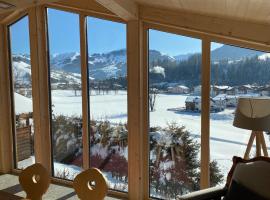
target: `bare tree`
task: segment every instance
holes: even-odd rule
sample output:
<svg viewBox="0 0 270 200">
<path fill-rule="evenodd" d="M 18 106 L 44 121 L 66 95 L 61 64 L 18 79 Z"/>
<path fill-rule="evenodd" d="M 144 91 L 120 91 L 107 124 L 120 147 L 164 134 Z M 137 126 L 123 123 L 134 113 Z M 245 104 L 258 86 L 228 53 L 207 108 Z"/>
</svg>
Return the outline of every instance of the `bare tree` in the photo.
<svg viewBox="0 0 270 200">
<path fill-rule="evenodd" d="M 81 90 L 81 86 L 79 82 L 78 84 L 73 78 L 71 81 L 70 87 L 71 85 L 71 87 L 74 91 L 74 95 L 77 96 L 78 95 L 77 92 L 79 90 Z"/>
<path fill-rule="evenodd" d="M 154 88 L 150 88 L 149 91 L 149 103 L 150 111 L 153 112 L 154 110 L 156 99 L 156 97 L 158 93 L 158 89 Z"/>
</svg>

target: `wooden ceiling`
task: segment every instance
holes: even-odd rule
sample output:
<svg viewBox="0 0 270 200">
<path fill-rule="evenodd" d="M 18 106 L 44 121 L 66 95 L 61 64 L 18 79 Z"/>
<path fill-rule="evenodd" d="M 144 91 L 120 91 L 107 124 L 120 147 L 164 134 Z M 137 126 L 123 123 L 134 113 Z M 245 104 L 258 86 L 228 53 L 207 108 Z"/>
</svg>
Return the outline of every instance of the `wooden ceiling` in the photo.
<svg viewBox="0 0 270 200">
<path fill-rule="evenodd" d="M 220 17 L 224 17 L 233 19 L 237 19 L 247 21 L 270 24 L 270 0 L 133 0 L 137 3 L 143 5 L 147 5 L 156 7 L 176 10 L 180 10 L 190 12 L 207 15 Z"/>
<path fill-rule="evenodd" d="M 202 14 L 210 16 L 223 17 L 253 22 L 266 24 L 270 24 L 270 0 L 124 0 L 127 2 L 136 3 L 140 5 L 144 5 L 156 7 L 189 12 L 194 13 Z M 8 9 L 4 9 L 0 8 L 0 19 L 16 10 L 25 8 L 41 3 L 45 3 L 56 2 L 59 0 L 0 0 L 0 2 L 6 2 L 15 6 Z M 88 8 L 91 3 L 95 0 L 62 0 L 60 4 L 75 4 L 72 6 L 76 7 L 78 5 L 83 4 L 84 8 Z M 103 0 L 96 0 L 96 2 L 105 1 Z M 125 1 L 117 0 L 121 3 Z"/>
</svg>

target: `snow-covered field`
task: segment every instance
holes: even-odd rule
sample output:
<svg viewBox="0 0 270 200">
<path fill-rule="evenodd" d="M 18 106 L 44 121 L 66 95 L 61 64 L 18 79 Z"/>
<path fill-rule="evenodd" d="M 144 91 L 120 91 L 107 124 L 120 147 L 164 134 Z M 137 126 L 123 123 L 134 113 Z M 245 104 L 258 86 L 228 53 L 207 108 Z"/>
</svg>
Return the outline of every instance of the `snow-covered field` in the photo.
<svg viewBox="0 0 270 200">
<path fill-rule="evenodd" d="M 250 131 L 233 127 L 232 123 L 233 121 L 233 109 L 225 109 L 224 111 L 217 113 L 211 113 L 210 130 L 211 134 L 210 147 L 211 160 L 216 160 L 221 168 L 224 175 L 226 175 L 232 164 L 231 160 L 234 155 L 243 156 L 245 151 L 248 140 L 250 135 Z M 167 123 L 171 122 L 175 122 L 185 126 L 192 134 L 198 142 L 200 142 L 201 128 L 201 120 L 200 113 L 184 112 L 180 112 L 169 110 L 173 108 L 185 107 L 185 100 L 187 96 L 183 95 L 178 95 L 158 94 L 156 100 L 155 111 L 150 113 L 150 126 L 166 126 Z M 97 120 L 106 119 L 112 122 L 127 122 L 127 93 L 124 91 L 120 91 L 116 94 L 113 92 L 102 95 L 97 95 L 94 91 L 90 97 L 90 109 L 91 117 Z M 82 103 L 81 96 L 74 96 L 74 91 L 53 90 L 52 93 L 53 113 L 57 115 L 59 114 L 70 115 L 68 116 L 75 115 L 81 116 L 82 112 Z M 267 135 L 266 138 L 267 146 L 270 147 L 270 143 Z M 253 153 L 256 148 L 253 148 Z M 269 147 L 268 150 L 270 154 Z"/>
</svg>

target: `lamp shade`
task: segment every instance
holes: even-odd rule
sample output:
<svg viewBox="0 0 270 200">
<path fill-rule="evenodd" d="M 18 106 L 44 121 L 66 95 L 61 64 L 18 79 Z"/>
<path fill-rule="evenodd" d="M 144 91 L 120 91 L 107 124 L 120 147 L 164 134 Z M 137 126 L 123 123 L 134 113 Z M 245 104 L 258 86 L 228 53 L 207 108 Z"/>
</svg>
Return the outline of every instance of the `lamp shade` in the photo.
<svg viewBox="0 0 270 200">
<path fill-rule="evenodd" d="M 258 97 L 246 98 L 242 97 L 238 99 L 237 110 L 236 108 L 235 116 L 233 124 L 235 127 L 256 131 L 270 131 L 270 98 L 266 97 Z"/>
</svg>

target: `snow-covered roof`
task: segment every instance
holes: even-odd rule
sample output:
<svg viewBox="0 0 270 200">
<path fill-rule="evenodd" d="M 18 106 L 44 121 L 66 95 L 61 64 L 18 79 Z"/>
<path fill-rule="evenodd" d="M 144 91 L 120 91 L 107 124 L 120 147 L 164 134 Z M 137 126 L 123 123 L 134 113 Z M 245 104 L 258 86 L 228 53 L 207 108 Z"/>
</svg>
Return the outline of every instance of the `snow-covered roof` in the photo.
<svg viewBox="0 0 270 200">
<path fill-rule="evenodd" d="M 189 89 L 189 88 L 183 85 L 180 85 L 176 86 L 176 87 L 184 89 Z"/>
<path fill-rule="evenodd" d="M 255 87 L 249 84 L 247 84 L 245 85 L 242 86 L 249 89 L 253 89 L 253 87 Z M 241 87 L 241 86 L 240 85 L 240 87 Z"/>
<path fill-rule="evenodd" d="M 34 111 L 33 110 L 32 105 L 32 101 L 31 99 L 17 93 L 14 93 L 15 106 L 15 110 L 16 114 L 26 113 Z"/>
<path fill-rule="evenodd" d="M 229 90 L 234 89 L 232 87 L 224 85 L 219 86 L 215 85 L 217 86 L 213 86 L 217 89 L 222 90 Z"/>
</svg>

